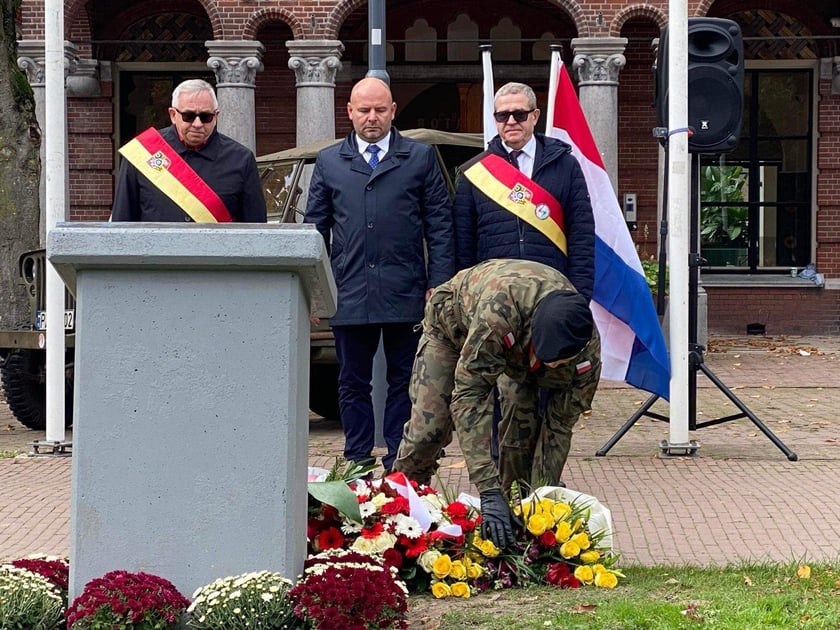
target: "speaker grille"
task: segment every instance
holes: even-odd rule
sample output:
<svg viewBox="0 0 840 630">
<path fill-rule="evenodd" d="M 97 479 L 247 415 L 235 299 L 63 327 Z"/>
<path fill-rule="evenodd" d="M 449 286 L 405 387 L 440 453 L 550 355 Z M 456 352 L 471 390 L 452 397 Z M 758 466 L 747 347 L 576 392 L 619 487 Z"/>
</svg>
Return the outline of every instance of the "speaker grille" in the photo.
<svg viewBox="0 0 840 630">
<path fill-rule="evenodd" d="M 693 129 L 693 135 L 689 137 L 688 146 L 690 152 L 717 153 L 730 151 L 736 148 L 740 132 L 743 103 L 743 44 L 740 27 L 735 21 L 719 18 L 688 18 L 688 65 L 687 70 L 688 126 Z M 668 34 L 667 28 L 662 31 L 656 69 L 656 106 L 659 126 L 668 127 Z"/>
</svg>

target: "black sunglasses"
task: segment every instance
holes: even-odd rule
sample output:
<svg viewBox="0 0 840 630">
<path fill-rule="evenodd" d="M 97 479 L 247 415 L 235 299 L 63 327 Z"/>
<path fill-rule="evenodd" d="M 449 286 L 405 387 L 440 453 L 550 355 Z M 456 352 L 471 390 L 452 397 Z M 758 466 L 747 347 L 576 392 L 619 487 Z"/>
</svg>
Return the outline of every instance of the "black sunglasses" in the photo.
<svg viewBox="0 0 840 630">
<path fill-rule="evenodd" d="M 511 111 L 502 111 L 494 112 L 493 116 L 496 121 L 500 123 L 506 123 L 508 120 L 511 115 L 517 123 L 521 123 L 525 121 L 531 113 L 535 111 L 534 109 L 526 111 L 521 110 Z"/>
<path fill-rule="evenodd" d="M 198 117 L 203 124 L 207 124 L 213 121 L 216 115 L 214 112 L 205 112 L 181 111 L 176 108 L 173 108 L 182 118 L 185 123 L 192 123 Z"/>
</svg>

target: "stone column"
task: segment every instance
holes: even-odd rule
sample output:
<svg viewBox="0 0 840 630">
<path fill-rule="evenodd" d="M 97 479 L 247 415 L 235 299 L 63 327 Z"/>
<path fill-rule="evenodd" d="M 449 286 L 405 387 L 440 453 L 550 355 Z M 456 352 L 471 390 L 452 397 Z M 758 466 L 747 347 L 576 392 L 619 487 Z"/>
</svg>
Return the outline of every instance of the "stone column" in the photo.
<svg viewBox="0 0 840 630">
<path fill-rule="evenodd" d="M 624 38 L 605 37 L 607 38 L 576 38 L 572 40 L 572 48 L 575 54 L 573 65 L 577 72 L 579 87 L 579 99 L 600 152 L 614 189 L 617 191 L 617 161 L 618 153 L 617 140 L 618 118 L 618 76 L 626 61 L 623 55 L 628 40 Z"/>
<path fill-rule="evenodd" d="M 296 145 L 303 145 L 322 140 L 335 138 L 335 103 L 334 94 L 336 73 L 341 69 L 340 56 L 344 49 L 343 44 L 336 40 L 294 40 L 286 42 L 290 54 L 289 67 L 295 72 L 297 92 L 297 116 Z"/>
<path fill-rule="evenodd" d="M 256 73 L 264 68 L 261 59 L 264 48 L 260 42 L 252 40 L 240 41 L 205 41 L 210 56 L 206 64 L 215 72 L 220 112 L 217 128 L 222 133 L 236 140 L 253 151 L 256 147 L 255 118 L 255 81 Z"/>
<path fill-rule="evenodd" d="M 46 144 L 43 135 L 46 112 L 45 65 L 45 44 L 43 40 L 21 40 L 18 44 L 18 51 L 19 55 L 17 62 L 20 69 L 25 73 L 34 95 L 36 119 L 41 129 L 42 135 L 39 155 L 42 167 L 45 163 L 45 152 Z M 45 188 L 46 178 L 42 171 L 39 184 L 39 198 L 40 212 L 39 239 L 42 245 L 46 242 L 46 193 Z M 80 62 L 75 45 L 69 41 L 65 41 L 65 80 L 77 70 Z"/>
</svg>

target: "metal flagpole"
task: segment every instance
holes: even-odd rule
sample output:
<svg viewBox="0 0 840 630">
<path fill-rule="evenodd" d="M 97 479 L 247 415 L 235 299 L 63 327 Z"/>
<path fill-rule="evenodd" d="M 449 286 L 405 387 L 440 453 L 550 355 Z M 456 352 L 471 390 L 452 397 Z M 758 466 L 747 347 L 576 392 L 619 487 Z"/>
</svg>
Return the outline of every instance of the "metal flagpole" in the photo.
<svg viewBox="0 0 840 630">
<path fill-rule="evenodd" d="M 547 110 L 545 114 L 545 122 L 546 135 L 549 135 L 554 126 L 554 112 L 559 79 L 559 68 L 562 61 L 560 53 L 561 49 L 561 45 L 551 45 L 549 88 L 547 103 Z"/>
<path fill-rule="evenodd" d="M 480 46 L 482 58 L 483 78 L 482 124 L 485 148 L 497 134 L 495 122 L 493 118 L 495 93 L 491 55 L 492 45 L 484 44 Z"/>
<path fill-rule="evenodd" d="M 45 0 L 45 88 L 46 96 L 44 140 L 45 144 L 45 163 L 42 171 L 45 175 L 46 226 L 47 242 L 51 231 L 57 223 L 66 219 L 66 193 L 67 177 L 64 36 L 64 0 Z M 65 442 L 65 338 L 64 334 L 65 286 L 49 260 L 46 265 L 46 409 L 47 413 L 46 430 L 46 442 L 53 444 Z"/>
<path fill-rule="evenodd" d="M 669 345 L 671 358 L 669 442 L 665 451 L 691 449 L 689 440 L 688 359 L 689 244 L 690 232 L 689 194 L 690 190 L 688 144 L 688 20 L 686 0 L 670 0 L 668 28 L 668 183 L 668 205 L 670 217 L 668 240 L 670 268 L 669 283 Z"/>
</svg>

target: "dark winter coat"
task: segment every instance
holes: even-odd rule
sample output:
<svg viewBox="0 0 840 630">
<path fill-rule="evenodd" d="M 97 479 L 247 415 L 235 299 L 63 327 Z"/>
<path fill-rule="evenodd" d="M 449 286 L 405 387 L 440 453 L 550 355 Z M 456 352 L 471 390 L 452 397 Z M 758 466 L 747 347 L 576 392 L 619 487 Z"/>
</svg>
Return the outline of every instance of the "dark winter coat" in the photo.
<svg viewBox="0 0 840 630">
<path fill-rule="evenodd" d="M 463 176 L 458 182 L 454 204 L 456 263 L 459 270 L 489 259 L 504 258 L 529 260 L 549 265 L 567 276 L 579 293 L 591 300 L 595 273 L 594 261 L 595 253 L 594 219 L 585 178 L 577 160 L 572 154 L 568 144 L 536 133 L 536 150 L 532 179 L 556 198 L 563 211 L 568 256 L 539 231 L 492 201 Z M 491 141 L 488 150 L 507 159 L 508 155 L 498 135 Z"/>
<path fill-rule="evenodd" d="M 266 208 L 254 153 L 235 140 L 214 130 L 206 144 L 196 151 L 186 146 L 178 137 L 175 125 L 159 130 L 162 136 L 184 160 L 219 196 L 228 210 L 234 222 L 266 223 Z M 136 169 L 128 160 L 123 158 L 118 176 L 111 219 L 117 221 L 192 222 L 190 216 L 175 202 Z"/>
<path fill-rule="evenodd" d="M 327 244 L 338 292 L 337 311 L 329 323 L 336 325 L 418 322 L 422 320 L 426 291 L 449 279 L 455 271 L 453 230 L 450 199 L 432 147 L 404 137 L 392 128 L 389 151 L 373 171 L 357 148 L 355 133 L 351 133 L 343 142 L 324 149 L 318 154 L 310 186 L 304 221 L 315 224 Z"/>
</svg>

